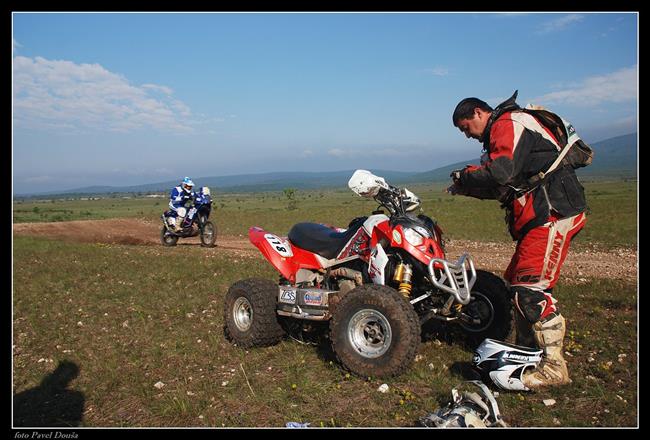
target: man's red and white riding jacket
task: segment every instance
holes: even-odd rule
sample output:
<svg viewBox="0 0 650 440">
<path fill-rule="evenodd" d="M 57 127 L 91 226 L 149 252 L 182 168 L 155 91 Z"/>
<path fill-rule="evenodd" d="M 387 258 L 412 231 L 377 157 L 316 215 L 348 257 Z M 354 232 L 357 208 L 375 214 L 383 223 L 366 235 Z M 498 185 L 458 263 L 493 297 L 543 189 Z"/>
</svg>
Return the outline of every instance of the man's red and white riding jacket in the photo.
<svg viewBox="0 0 650 440">
<path fill-rule="evenodd" d="M 485 129 L 484 138 L 485 159 L 480 166 L 470 164 L 461 172 L 460 181 L 464 194 L 483 199 L 498 199 L 507 212 L 506 218 L 512 238 L 518 241 L 530 230 L 551 220 L 576 215 L 586 210 L 584 190 L 571 166 L 564 166 L 553 173 L 540 185 L 528 192 L 526 185 L 527 180 L 541 171 L 546 171 L 557 157 L 560 147 L 550 131 L 531 115 L 521 111 L 514 110 L 493 114 Z"/>
</svg>

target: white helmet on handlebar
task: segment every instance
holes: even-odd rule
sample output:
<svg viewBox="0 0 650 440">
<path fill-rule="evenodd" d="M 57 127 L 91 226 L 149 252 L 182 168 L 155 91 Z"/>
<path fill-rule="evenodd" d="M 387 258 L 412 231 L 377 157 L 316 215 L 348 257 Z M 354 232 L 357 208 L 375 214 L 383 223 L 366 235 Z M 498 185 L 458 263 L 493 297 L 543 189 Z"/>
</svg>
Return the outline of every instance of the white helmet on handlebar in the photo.
<svg viewBox="0 0 650 440">
<path fill-rule="evenodd" d="M 350 179 L 348 185 L 351 190 L 362 197 L 374 197 L 378 194 L 380 189 L 388 189 L 389 185 L 385 182 L 384 178 L 377 176 L 366 170 L 356 170 Z"/>
</svg>

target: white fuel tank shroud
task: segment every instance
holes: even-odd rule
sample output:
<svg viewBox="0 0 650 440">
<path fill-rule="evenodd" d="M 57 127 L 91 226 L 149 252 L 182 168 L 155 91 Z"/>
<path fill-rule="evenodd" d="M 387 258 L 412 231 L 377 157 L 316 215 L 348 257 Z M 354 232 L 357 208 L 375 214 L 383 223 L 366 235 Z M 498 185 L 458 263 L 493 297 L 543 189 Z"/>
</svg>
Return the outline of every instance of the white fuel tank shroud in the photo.
<svg viewBox="0 0 650 440">
<path fill-rule="evenodd" d="M 382 214 L 377 214 L 368 217 L 363 224 L 363 227 L 368 234 L 368 235 L 372 236 L 372 232 L 375 227 L 379 224 L 385 221 L 387 221 L 390 219 L 386 215 Z"/>
<path fill-rule="evenodd" d="M 385 268 L 388 261 L 388 258 L 382 246 L 378 243 L 376 247 L 373 250 L 370 257 L 368 269 L 368 273 L 372 280 L 374 284 L 381 285 L 385 285 Z"/>
</svg>

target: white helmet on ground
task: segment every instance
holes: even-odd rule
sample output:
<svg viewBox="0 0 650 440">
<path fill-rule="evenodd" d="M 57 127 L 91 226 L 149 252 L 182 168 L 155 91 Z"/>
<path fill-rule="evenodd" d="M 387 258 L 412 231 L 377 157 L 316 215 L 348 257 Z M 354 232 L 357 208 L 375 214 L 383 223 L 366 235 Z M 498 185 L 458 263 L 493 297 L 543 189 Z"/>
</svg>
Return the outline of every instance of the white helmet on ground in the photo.
<svg viewBox="0 0 650 440">
<path fill-rule="evenodd" d="M 505 390 L 522 391 L 527 391 L 530 389 L 524 385 L 522 380 L 522 376 L 525 370 L 529 368 L 533 369 L 537 367 L 541 361 L 542 357 L 542 350 L 528 347 L 520 346 L 488 338 L 484 340 L 474 352 L 473 363 L 476 368 L 491 379 L 497 386 Z"/>
</svg>

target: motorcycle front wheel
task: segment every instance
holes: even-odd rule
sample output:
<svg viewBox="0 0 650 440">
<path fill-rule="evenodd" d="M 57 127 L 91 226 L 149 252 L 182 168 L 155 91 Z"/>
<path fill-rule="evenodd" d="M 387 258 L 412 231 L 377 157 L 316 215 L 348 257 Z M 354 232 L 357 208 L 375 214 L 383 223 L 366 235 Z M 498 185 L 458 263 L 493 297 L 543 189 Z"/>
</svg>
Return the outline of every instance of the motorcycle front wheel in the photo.
<svg viewBox="0 0 650 440">
<path fill-rule="evenodd" d="M 217 236 L 217 228 L 212 222 L 208 221 L 203 224 L 200 232 L 201 246 L 204 247 L 214 247 Z"/>
</svg>

